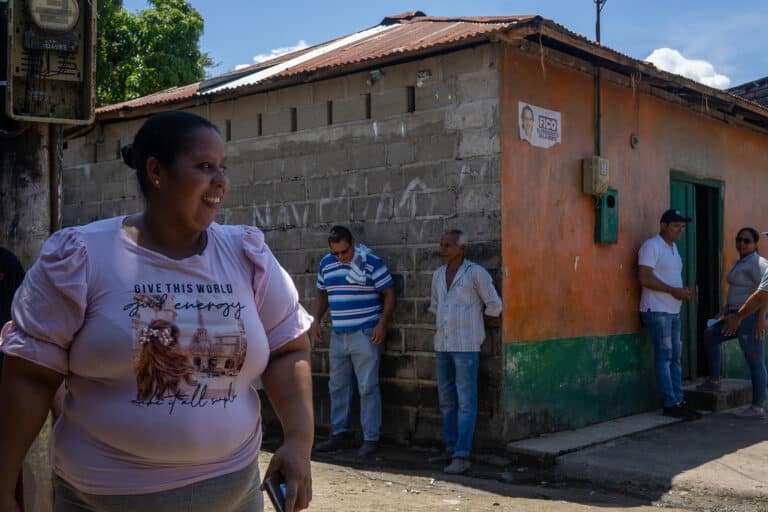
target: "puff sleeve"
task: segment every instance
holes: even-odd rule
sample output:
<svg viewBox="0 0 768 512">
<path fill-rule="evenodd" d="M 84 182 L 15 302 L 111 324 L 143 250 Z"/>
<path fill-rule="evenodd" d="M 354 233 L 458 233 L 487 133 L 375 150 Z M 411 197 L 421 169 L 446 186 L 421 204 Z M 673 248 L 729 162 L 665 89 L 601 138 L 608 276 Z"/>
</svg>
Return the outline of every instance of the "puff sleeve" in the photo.
<svg viewBox="0 0 768 512">
<path fill-rule="evenodd" d="M 9 356 L 17 356 L 65 375 L 69 372 L 68 352 L 72 340 L 83 325 L 87 303 L 88 256 L 86 246 L 76 228 L 67 228 L 52 235 L 44 245 L 39 258 L 27 274 L 14 299 L 11 312 L 11 321 L 5 326 L 0 343 L 0 350 Z"/>
<path fill-rule="evenodd" d="M 243 246 L 246 257 L 254 269 L 252 285 L 258 313 L 267 335 L 270 350 L 274 350 L 297 337 L 308 330 L 313 320 L 299 302 L 298 292 L 290 276 L 281 266 L 264 241 L 263 233 L 255 227 L 244 227 Z"/>
</svg>

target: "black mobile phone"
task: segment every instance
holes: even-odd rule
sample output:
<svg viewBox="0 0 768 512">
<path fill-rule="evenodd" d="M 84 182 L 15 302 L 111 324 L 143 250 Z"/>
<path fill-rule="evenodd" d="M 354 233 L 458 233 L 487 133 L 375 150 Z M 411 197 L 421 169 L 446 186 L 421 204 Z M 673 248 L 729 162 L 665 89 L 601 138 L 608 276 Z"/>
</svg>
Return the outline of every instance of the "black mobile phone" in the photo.
<svg viewBox="0 0 768 512">
<path fill-rule="evenodd" d="M 265 479 L 264 482 L 266 491 L 276 512 L 285 512 L 286 504 L 286 482 L 282 474 L 278 472 L 275 472 Z"/>
</svg>

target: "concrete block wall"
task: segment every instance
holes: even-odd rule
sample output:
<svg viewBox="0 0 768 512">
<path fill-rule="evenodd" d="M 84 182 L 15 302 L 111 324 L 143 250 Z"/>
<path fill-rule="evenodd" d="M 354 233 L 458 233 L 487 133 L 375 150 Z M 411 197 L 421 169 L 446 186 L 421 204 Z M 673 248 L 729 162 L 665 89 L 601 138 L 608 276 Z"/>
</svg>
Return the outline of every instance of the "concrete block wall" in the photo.
<svg viewBox="0 0 768 512">
<path fill-rule="evenodd" d="M 304 305 L 312 312 L 315 293 L 315 274 L 319 260 L 327 253 L 327 230 L 334 224 L 348 225 L 358 240 L 372 247 L 387 263 L 397 282 L 398 306 L 389 332 L 381 368 L 385 438 L 403 443 L 440 443 L 441 420 L 437 402 L 433 348 L 434 318 L 427 310 L 432 273 L 441 263 L 437 244 L 444 229 L 463 228 L 471 240 L 469 257 L 488 268 L 500 288 L 501 250 L 500 211 L 499 49 L 494 45 L 487 45 L 380 69 L 380 80 L 372 81 L 369 71 L 190 109 L 229 129 L 227 156 L 231 189 L 219 214 L 219 222 L 260 226 L 277 257 L 294 278 Z M 109 124 L 69 144 L 64 179 L 64 221 L 66 225 L 141 209 L 134 175 L 117 158 L 117 141 L 128 142 L 142 120 Z M 499 327 L 491 327 L 481 355 L 480 408 L 476 439 L 479 445 L 492 445 L 501 438 L 502 414 L 501 341 Z M 329 424 L 328 378 L 328 337 L 313 344 L 317 430 L 327 432 Z"/>
<path fill-rule="evenodd" d="M 88 134 L 66 141 L 63 156 L 62 189 L 62 226 L 83 224 L 96 220 L 124 214 L 129 214 L 141 210 L 143 203 L 134 171 L 124 164 L 120 155 L 120 147 L 131 142 L 135 133 L 141 125 L 142 120 L 132 120 L 117 124 L 103 125 L 97 124 Z"/>
</svg>

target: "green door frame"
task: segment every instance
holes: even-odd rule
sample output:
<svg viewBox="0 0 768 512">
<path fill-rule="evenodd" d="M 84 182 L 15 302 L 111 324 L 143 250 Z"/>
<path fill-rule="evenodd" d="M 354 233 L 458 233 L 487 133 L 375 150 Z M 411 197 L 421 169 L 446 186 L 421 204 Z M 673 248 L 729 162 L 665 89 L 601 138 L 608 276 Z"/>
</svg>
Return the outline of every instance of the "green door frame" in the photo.
<svg viewBox="0 0 768 512">
<path fill-rule="evenodd" d="M 720 189 L 720 195 L 721 205 L 722 207 L 723 195 L 723 182 L 718 180 L 697 177 L 689 175 L 682 171 L 672 170 L 670 176 L 672 180 L 705 186 L 711 188 Z M 722 224 L 722 209 L 721 207 L 720 216 L 720 221 Z"/>
<path fill-rule="evenodd" d="M 720 234 L 718 242 L 718 256 L 719 266 L 718 271 L 719 276 L 723 276 L 723 271 L 724 217 L 724 183 L 718 180 L 703 178 L 692 176 L 681 171 L 672 170 L 670 173 L 670 179 L 679 182 L 690 183 L 694 185 L 704 186 L 718 190 L 718 200 L 716 232 Z"/>
<path fill-rule="evenodd" d="M 715 218 L 710 220 L 715 222 L 714 229 L 708 232 L 717 234 L 716 240 L 711 241 L 716 249 L 717 274 L 711 278 L 716 279 L 718 283 L 722 279 L 723 271 L 723 239 L 724 185 L 722 181 L 695 177 L 680 171 L 671 170 L 670 175 L 670 204 L 672 200 L 672 188 L 674 183 L 693 185 L 695 203 L 695 189 L 704 187 L 716 190 L 718 198 Z M 684 342 L 682 363 L 683 367 L 683 374 L 688 377 L 698 377 L 698 348 L 699 336 L 703 329 L 699 324 L 698 312 L 699 306 L 699 298 L 709 290 L 699 288 L 699 294 L 694 300 L 684 303 L 681 313 L 682 326 L 681 333 Z M 697 252 L 703 248 L 697 247 L 696 237 L 695 230 L 689 230 L 694 234 L 692 240 L 688 238 L 681 253 L 687 264 L 683 272 L 685 285 L 690 286 L 694 284 L 703 285 L 707 283 L 697 283 L 698 263 Z M 696 211 L 683 213 L 690 216 L 696 217 Z M 720 304 L 722 297 L 718 296 L 715 301 Z M 692 241 L 693 247 L 689 246 Z"/>
</svg>

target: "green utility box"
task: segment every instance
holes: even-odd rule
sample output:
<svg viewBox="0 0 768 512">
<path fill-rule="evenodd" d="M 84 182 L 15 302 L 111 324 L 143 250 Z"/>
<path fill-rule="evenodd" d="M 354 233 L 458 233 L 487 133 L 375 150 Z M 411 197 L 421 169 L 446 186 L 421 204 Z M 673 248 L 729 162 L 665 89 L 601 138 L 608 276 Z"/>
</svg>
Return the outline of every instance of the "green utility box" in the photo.
<svg viewBox="0 0 768 512">
<path fill-rule="evenodd" d="M 596 198 L 595 209 L 595 243 L 614 244 L 618 242 L 618 191 L 614 189 L 609 188 L 606 193 L 601 196 Z"/>
</svg>

